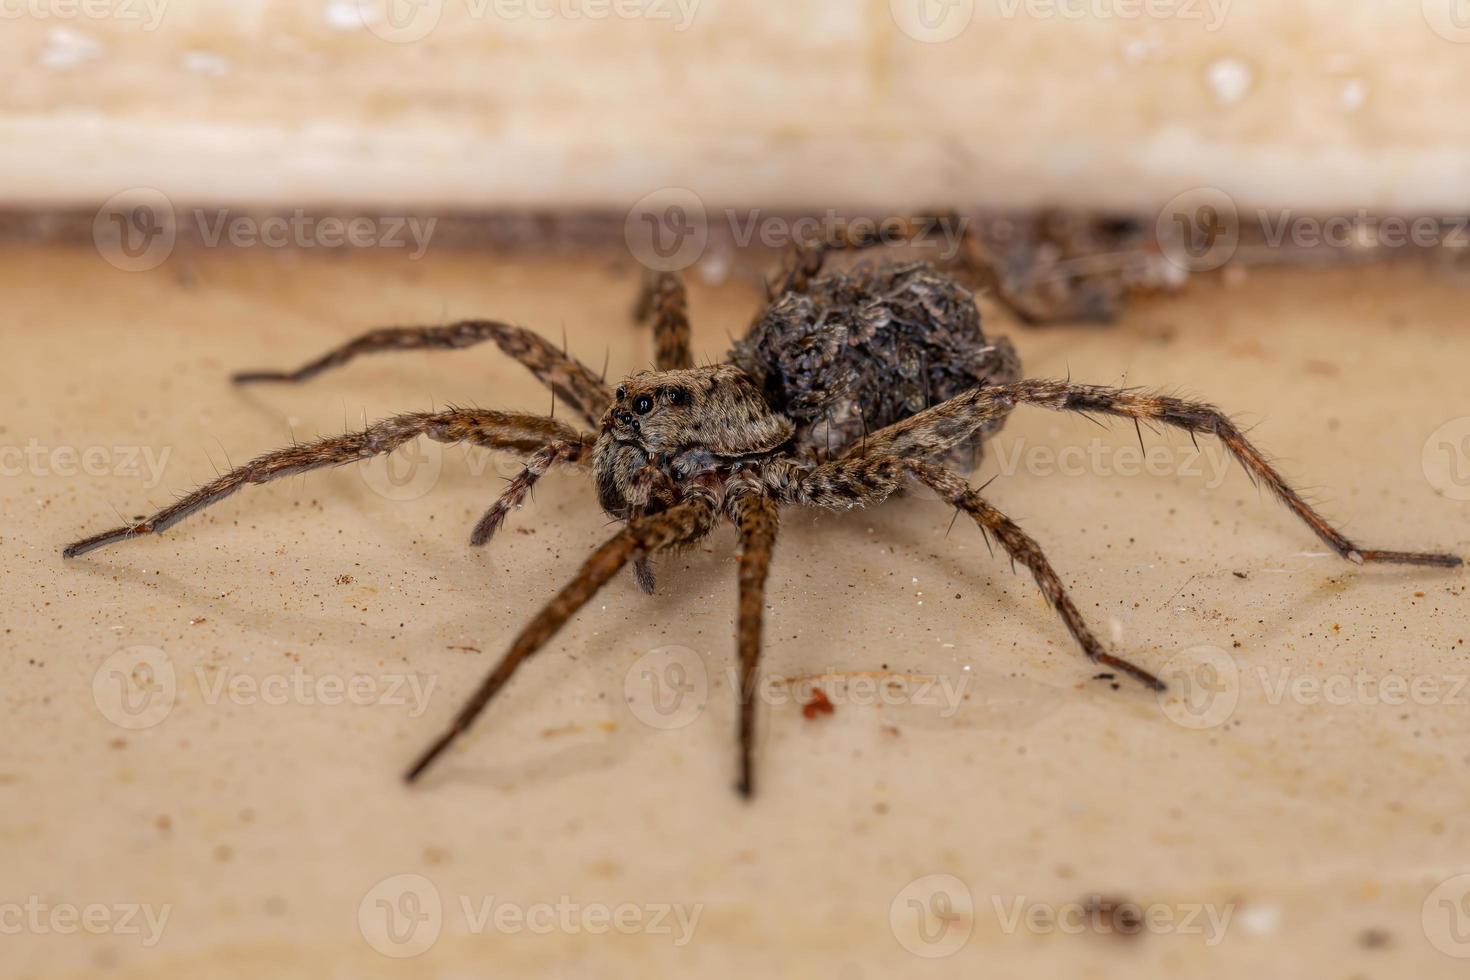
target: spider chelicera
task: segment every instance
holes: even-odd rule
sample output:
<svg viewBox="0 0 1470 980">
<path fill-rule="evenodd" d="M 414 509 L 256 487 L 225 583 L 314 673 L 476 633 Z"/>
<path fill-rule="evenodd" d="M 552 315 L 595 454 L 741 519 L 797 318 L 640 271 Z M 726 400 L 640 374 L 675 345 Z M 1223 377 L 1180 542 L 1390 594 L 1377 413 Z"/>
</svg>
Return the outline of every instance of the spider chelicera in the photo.
<svg viewBox="0 0 1470 980">
<path fill-rule="evenodd" d="M 465 731 L 509 680 L 606 583 L 628 563 L 645 592 L 655 588 L 651 556 L 695 543 L 727 519 L 738 531 L 739 792 L 753 793 L 752 748 L 765 590 L 781 507 L 799 505 L 839 510 L 882 503 L 915 480 L 970 517 L 1033 577 L 1088 659 L 1162 691 L 1155 675 L 1103 649 L 1035 541 L 957 473 L 1017 405 L 1122 418 L 1213 436 L 1338 555 L 1355 562 L 1457 567 L 1454 555 L 1364 549 L 1353 543 L 1308 505 L 1220 409 L 1144 390 L 1022 378 L 1014 350 L 1004 339 L 986 340 L 972 295 L 952 277 L 923 263 L 863 265 L 847 273 L 823 274 L 823 260 L 833 248 L 867 248 L 878 241 L 836 234 L 823 244 L 798 250 L 762 313 L 723 364 L 693 366 L 685 290 L 677 274 L 646 275 L 638 315 L 653 322 L 657 370 L 634 373 L 613 389 L 581 363 L 528 329 L 488 320 L 373 330 L 295 371 L 237 374 L 236 383 L 300 382 L 367 352 L 466 347 L 490 341 L 528 368 L 591 426 L 584 432 L 551 417 L 463 408 L 391 417 L 357 432 L 270 452 L 197 489 L 143 521 L 99 534 L 66 547 L 67 558 L 138 535 L 155 534 L 246 486 L 390 452 L 418 436 L 519 453 L 526 464 L 472 531 L 471 542 L 482 546 L 552 466 L 591 468 L 601 509 L 624 525 L 528 623 L 451 723 L 406 774 L 414 781 Z"/>
</svg>

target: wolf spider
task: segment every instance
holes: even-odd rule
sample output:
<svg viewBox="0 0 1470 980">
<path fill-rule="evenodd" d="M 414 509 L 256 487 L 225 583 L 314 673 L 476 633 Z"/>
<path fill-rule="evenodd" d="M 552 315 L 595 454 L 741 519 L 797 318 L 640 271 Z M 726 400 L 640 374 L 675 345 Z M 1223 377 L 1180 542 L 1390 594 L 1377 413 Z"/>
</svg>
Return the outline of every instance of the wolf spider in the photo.
<svg viewBox="0 0 1470 980">
<path fill-rule="evenodd" d="M 267 453 L 195 490 L 146 520 L 89 537 L 64 549 L 67 558 L 137 535 L 156 534 L 245 486 L 388 453 L 418 436 L 520 453 L 526 464 L 471 532 L 471 544 L 483 545 L 551 467 L 590 467 L 601 509 L 624 526 L 589 557 L 571 581 L 532 617 L 444 732 L 405 774 L 413 782 L 464 732 L 517 671 L 610 579 L 630 562 L 640 587 L 653 592 L 651 557 L 693 544 L 725 518 L 738 531 L 739 793 L 753 793 L 752 743 L 765 588 L 782 506 L 799 505 L 841 510 L 881 503 L 915 480 L 970 517 L 1017 562 L 1026 567 L 1087 658 L 1158 691 L 1165 687 L 1152 673 L 1104 649 L 1034 540 L 955 471 L 1019 404 L 1159 424 L 1217 437 L 1256 481 L 1265 485 L 1338 555 L 1354 562 L 1457 567 L 1456 555 L 1363 549 L 1325 521 L 1275 470 L 1229 418 L 1214 406 L 1142 390 L 1020 377 L 1019 362 L 1009 342 L 985 340 L 972 294 L 950 276 L 921 263 L 861 266 L 847 273 L 822 274 L 828 252 L 879 244 L 838 234 L 823 243 L 796 251 L 772 299 L 724 364 L 694 366 L 685 288 L 674 273 L 646 275 L 637 316 L 652 320 L 657 370 L 636 372 L 612 389 L 583 364 L 527 329 L 489 320 L 374 330 L 295 370 L 238 373 L 236 383 L 301 382 L 371 351 L 464 348 L 490 340 L 525 366 L 590 425 L 586 432 L 539 415 L 461 408 L 391 417 L 356 432 Z"/>
</svg>

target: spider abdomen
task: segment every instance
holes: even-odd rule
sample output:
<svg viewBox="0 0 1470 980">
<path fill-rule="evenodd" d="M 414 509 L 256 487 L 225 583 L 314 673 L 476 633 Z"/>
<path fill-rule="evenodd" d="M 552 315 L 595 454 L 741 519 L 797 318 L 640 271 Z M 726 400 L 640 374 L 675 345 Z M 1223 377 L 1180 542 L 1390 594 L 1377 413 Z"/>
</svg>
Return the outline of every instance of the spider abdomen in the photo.
<svg viewBox="0 0 1470 980">
<path fill-rule="evenodd" d="M 796 444 L 819 453 L 836 452 L 861 437 L 978 386 L 1007 383 L 1020 379 L 1020 359 L 1005 338 L 986 339 L 972 293 L 925 262 L 900 265 L 867 265 L 812 280 L 806 292 L 786 292 L 771 302 L 745 339 L 737 342 L 730 359 L 754 379 L 771 407 L 796 423 Z M 1004 422 L 999 419 L 975 432 L 972 448 Z"/>
</svg>

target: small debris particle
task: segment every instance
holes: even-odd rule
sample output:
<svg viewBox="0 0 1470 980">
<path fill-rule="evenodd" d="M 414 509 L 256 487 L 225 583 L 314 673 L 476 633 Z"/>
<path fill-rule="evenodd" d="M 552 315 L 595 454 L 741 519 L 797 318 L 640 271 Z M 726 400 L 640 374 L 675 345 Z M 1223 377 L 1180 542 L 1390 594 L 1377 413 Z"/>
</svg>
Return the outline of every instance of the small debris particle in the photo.
<svg viewBox="0 0 1470 980">
<path fill-rule="evenodd" d="M 171 817 L 166 814 L 160 814 L 155 821 L 155 825 L 160 831 L 167 832 L 171 830 L 173 825 Z"/>
<path fill-rule="evenodd" d="M 481 653 L 482 651 L 478 647 L 463 645 L 449 645 L 446 649 L 468 652 Z"/>
<path fill-rule="evenodd" d="M 1357 940 L 1360 946 L 1367 949 L 1378 949 L 1390 946 L 1393 937 L 1387 930 L 1376 927 L 1364 928 L 1358 935 Z"/>
<path fill-rule="evenodd" d="M 1096 934 L 1114 936 L 1125 939 L 1133 939 L 1141 935 L 1143 923 L 1141 906 L 1128 900 L 1093 894 L 1085 904 L 1089 926 Z"/>
<path fill-rule="evenodd" d="M 348 585 L 354 583 L 354 577 L 350 574 L 339 574 L 335 580 L 336 584 L 341 585 Z"/>
<path fill-rule="evenodd" d="M 1248 578 L 1248 573 L 1239 571 L 1235 571 L 1232 573 L 1236 578 L 1244 580 Z"/>
<path fill-rule="evenodd" d="M 189 621 L 189 625 L 192 626 L 207 622 L 207 617 L 202 617 L 191 618 Z"/>
<path fill-rule="evenodd" d="M 830 715 L 834 713 L 834 706 L 825 693 L 821 688 L 814 688 L 811 699 L 802 707 L 802 715 L 809 720 L 813 720 L 820 715 Z"/>
</svg>

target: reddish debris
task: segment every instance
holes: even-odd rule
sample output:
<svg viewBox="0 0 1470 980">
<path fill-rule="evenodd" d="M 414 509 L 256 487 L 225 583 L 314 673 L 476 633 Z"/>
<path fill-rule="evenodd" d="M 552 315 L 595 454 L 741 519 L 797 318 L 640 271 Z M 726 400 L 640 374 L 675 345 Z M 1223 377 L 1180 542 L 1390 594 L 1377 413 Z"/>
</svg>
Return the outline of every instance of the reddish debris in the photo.
<svg viewBox="0 0 1470 980">
<path fill-rule="evenodd" d="M 807 720 L 812 720 L 823 714 L 830 715 L 834 713 L 834 706 L 822 689 L 815 687 L 811 699 L 802 708 L 803 715 Z"/>
</svg>

